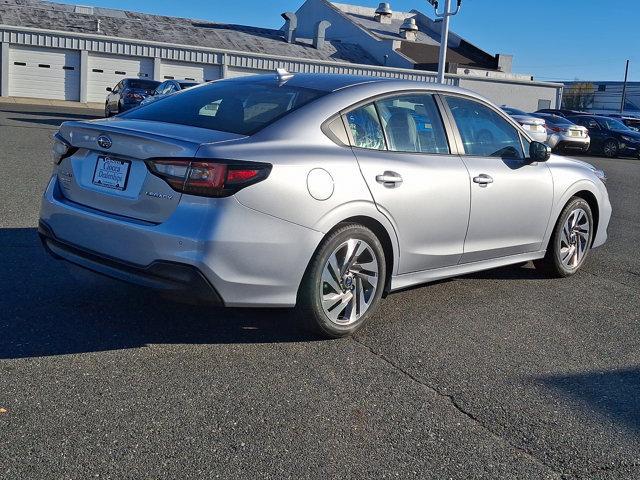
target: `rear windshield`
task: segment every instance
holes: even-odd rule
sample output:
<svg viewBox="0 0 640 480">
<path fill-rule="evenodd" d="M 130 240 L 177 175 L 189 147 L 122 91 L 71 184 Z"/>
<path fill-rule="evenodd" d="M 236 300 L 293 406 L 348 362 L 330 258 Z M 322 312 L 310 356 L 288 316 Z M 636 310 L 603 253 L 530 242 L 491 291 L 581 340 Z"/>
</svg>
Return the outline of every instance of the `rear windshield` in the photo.
<svg viewBox="0 0 640 480">
<path fill-rule="evenodd" d="M 319 90 L 267 83 L 228 81 L 222 81 L 186 90 L 179 95 L 166 97 L 163 101 L 152 103 L 120 115 L 124 118 L 156 121 L 197 127 L 245 135 L 254 133 L 290 112 L 328 93 Z"/>
<path fill-rule="evenodd" d="M 154 89 L 158 84 L 159 86 L 159 82 L 154 81 L 138 80 L 128 80 L 126 85 L 130 88 L 139 89 L 145 89 L 143 90 Z"/>
</svg>

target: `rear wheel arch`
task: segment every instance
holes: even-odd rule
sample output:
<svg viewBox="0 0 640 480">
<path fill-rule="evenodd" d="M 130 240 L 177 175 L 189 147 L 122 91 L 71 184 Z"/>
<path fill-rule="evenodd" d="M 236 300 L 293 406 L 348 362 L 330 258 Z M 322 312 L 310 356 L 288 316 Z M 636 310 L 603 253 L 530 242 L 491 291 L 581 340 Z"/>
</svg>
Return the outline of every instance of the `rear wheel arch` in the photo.
<svg viewBox="0 0 640 480">
<path fill-rule="evenodd" d="M 337 230 L 348 224 L 356 224 L 361 225 L 371 230 L 381 243 L 385 257 L 386 271 L 385 285 L 383 291 L 383 296 L 385 296 L 390 292 L 391 284 L 391 280 L 397 256 L 392 237 L 387 228 L 378 220 L 370 216 L 364 215 L 357 215 L 345 218 L 339 221 L 326 231 L 323 240 Z M 309 261 L 305 275 L 309 268 L 322 244 L 321 240 Z"/>
</svg>

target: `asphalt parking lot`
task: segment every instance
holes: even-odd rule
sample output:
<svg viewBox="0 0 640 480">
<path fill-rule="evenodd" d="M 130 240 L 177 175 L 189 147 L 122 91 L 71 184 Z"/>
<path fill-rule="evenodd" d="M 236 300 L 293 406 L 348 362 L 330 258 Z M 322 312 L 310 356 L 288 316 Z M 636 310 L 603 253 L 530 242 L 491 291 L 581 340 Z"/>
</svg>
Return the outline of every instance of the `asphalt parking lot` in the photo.
<svg viewBox="0 0 640 480">
<path fill-rule="evenodd" d="M 40 196 L 50 173 L 50 136 L 61 121 L 92 115 L 91 111 L 0 104 L 0 450 L 0 479 L 170 478 L 261 478 L 606 479 L 639 478 L 640 470 L 640 160 L 584 158 L 606 171 L 614 211 L 607 245 L 593 252 L 583 272 L 569 279 L 547 280 L 529 266 L 498 269 L 390 295 L 373 321 L 352 339 L 318 341 L 297 330 L 295 317 L 282 310 L 224 310 L 173 303 L 143 289 L 74 269 L 47 256 L 35 236 Z"/>
</svg>

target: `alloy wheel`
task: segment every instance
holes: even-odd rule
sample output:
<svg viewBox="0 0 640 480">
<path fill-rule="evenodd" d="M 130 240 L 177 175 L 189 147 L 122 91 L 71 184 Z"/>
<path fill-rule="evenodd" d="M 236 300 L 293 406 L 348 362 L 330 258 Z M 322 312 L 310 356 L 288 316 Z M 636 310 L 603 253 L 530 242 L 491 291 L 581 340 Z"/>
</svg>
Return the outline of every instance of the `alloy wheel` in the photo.
<svg viewBox="0 0 640 480">
<path fill-rule="evenodd" d="M 606 156 L 611 158 L 616 156 L 618 147 L 617 146 L 614 141 L 608 141 L 603 147 L 603 151 L 605 155 Z"/>
<path fill-rule="evenodd" d="M 339 245 L 330 255 L 323 269 L 320 290 L 322 308 L 331 322 L 341 326 L 349 325 L 357 321 L 367 311 L 374 299 L 378 283 L 378 259 L 372 247 L 364 240 L 352 238 Z"/>
<path fill-rule="evenodd" d="M 582 262 L 586 254 L 590 237 L 590 224 L 588 215 L 582 208 L 578 208 L 571 211 L 564 224 L 560 238 L 560 259 L 563 265 L 572 269 L 576 269 Z"/>
</svg>

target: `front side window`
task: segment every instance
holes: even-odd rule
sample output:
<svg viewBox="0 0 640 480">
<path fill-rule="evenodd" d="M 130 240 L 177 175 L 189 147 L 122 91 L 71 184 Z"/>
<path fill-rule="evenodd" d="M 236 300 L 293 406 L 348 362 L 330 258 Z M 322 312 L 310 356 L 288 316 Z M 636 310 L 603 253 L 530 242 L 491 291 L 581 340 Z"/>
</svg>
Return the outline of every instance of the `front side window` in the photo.
<svg viewBox="0 0 640 480">
<path fill-rule="evenodd" d="M 505 119 L 490 108 L 476 101 L 458 97 L 445 97 L 452 113 L 463 143 L 465 154 L 475 156 L 493 156 L 507 158 L 524 158 L 522 147 L 518 131 Z"/>
<path fill-rule="evenodd" d="M 426 94 L 414 94 L 383 99 L 375 103 L 377 107 L 390 151 L 405 152 L 436 153 L 449 153 L 448 143 L 441 118 L 432 95 Z"/>
<path fill-rule="evenodd" d="M 347 123 L 353 140 L 353 146 L 363 148 L 377 150 L 382 150 L 386 149 L 383 131 L 374 104 L 370 104 L 355 109 L 346 114 Z"/>
<path fill-rule="evenodd" d="M 145 108 L 128 111 L 120 116 L 131 119 L 150 120 L 209 129 L 245 135 L 250 135 L 274 122 L 288 113 L 326 94 L 325 91 L 302 87 L 280 85 L 276 82 L 265 82 L 261 83 L 251 80 L 218 81 L 196 89 L 188 89 L 182 95 L 169 96 L 161 102 L 155 102 L 145 106 Z"/>
</svg>

